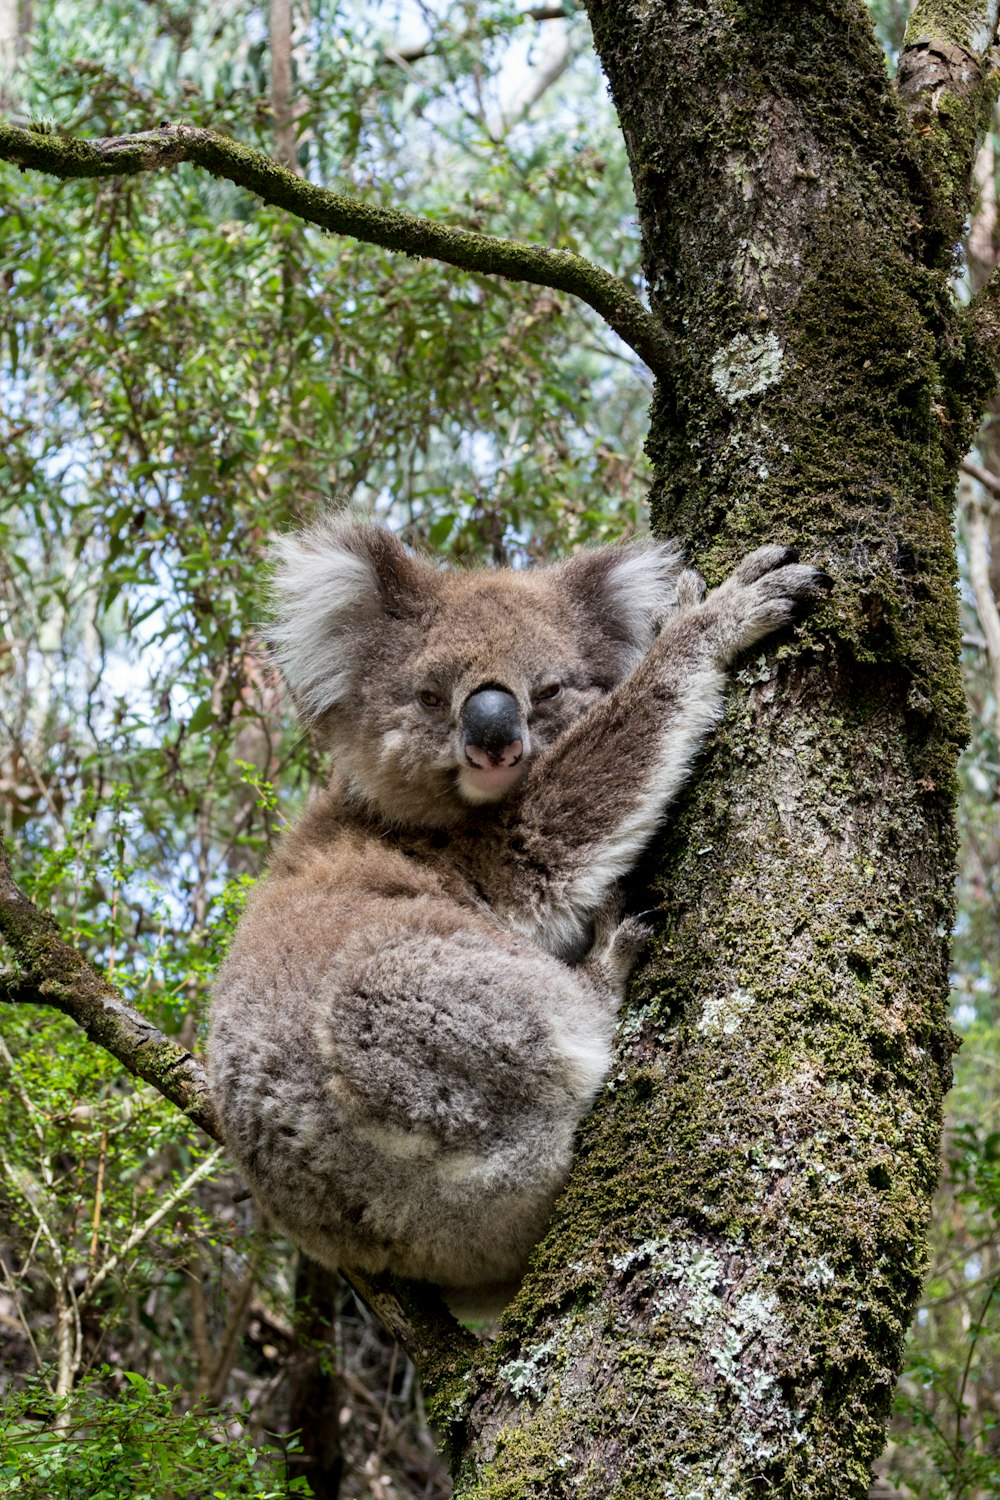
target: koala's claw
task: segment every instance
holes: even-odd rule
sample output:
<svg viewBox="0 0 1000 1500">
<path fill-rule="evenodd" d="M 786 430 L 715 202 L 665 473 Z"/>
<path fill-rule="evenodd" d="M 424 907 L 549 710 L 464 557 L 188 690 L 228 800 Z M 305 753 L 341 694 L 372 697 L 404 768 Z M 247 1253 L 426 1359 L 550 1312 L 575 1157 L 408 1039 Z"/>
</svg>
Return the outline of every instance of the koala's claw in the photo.
<svg viewBox="0 0 1000 1500">
<path fill-rule="evenodd" d="M 583 962 L 583 968 L 590 971 L 594 978 L 610 986 L 617 1004 L 623 996 L 625 983 L 640 952 L 653 934 L 652 928 L 635 916 L 622 917 L 623 899 L 617 891 L 609 896 L 595 915 L 594 922 L 593 942 Z"/>
<path fill-rule="evenodd" d="M 833 581 L 820 568 L 792 561 L 797 555 L 793 548 L 771 546 L 758 549 L 743 562 L 709 600 L 715 602 L 718 623 L 717 648 L 719 661 L 725 666 L 741 653 L 790 623 L 797 617 L 801 604 L 830 590 Z"/>
<path fill-rule="evenodd" d="M 798 561 L 798 549 L 791 547 L 773 544 L 761 547 L 749 554 L 736 568 L 724 587 L 731 583 L 740 586 L 752 584 L 768 574 Z"/>
<path fill-rule="evenodd" d="M 632 914 L 632 919 L 647 928 L 651 933 L 668 920 L 668 910 L 663 906 L 648 909 Z"/>
<path fill-rule="evenodd" d="M 678 613 L 697 606 L 701 604 L 705 596 L 707 586 L 700 573 L 690 568 L 684 570 L 677 578 L 676 587 L 676 605 Z"/>
<path fill-rule="evenodd" d="M 835 582 L 823 569 L 807 564 L 798 565 L 799 552 L 797 548 L 777 545 L 769 545 L 756 550 L 742 561 L 722 586 L 725 591 L 731 586 L 746 587 L 775 577 L 780 590 L 799 597 L 831 591 Z"/>
<path fill-rule="evenodd" d="M 765 573 L 748 586 L 748 592 L 759 593 L 770 598 L 785 596 L 792 600 L 812 596 L 820 591 L 818 580 L 825 575 L 819 569 L 807 564 L 792 563 Z"/>
</svg>

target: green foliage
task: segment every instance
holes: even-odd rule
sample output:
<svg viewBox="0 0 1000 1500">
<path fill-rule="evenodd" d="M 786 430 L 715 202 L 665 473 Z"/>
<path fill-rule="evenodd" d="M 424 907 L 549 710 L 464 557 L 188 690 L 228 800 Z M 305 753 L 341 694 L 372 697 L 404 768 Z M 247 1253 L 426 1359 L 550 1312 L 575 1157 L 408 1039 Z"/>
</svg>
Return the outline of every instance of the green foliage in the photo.
<svg viewBox="0 0 1000 1500">
<path fill-rule="evenodd" d="M 197 1406 L 184 1408 L 185 1393 L 152 1383 L 138 1373 L 104 1368 L 78 1386 L 71 1398 L 54 1402 L 38 1378 L 30 1379 L 0 1410 L 0 1495 L 26 1500 L 118 1500 L 118 1496 L 141 1500 L 238 1500 L 278 1500 L 312 1493 L 305 1479 L 284 1480 L 283 1453 L 267 1448 L 256 1449 L 233 1439 L 245 1428 L 249 1417 L 245 1409 L 222 1413 Z"/>
<path fill-rule="evenodd" d="M 571 299 L 394 256 L 311 230 L 191 167 L 126 181 L 63 184 L 0 167 L 0 800 L 25 888 L 154 1024 L 199 1049 L 212 975 L 275 835 L 323 772 L 269 669 L 265 651 L 268 536 L 332 502 L 371 511 L 446 558 L 530 560 L 642 525 L 646 380 L 631 354 Z M 3 1012 L 4 1169 L 0 1174 L 0 1298 L 6 1455 L 16 1442 L 21 1494 L 137 1493 L 143 1462 L 150 1494 L 256 1494 L 254 1446 L 267 1430 L 292 1430 L 297 1342 L 293 1260 L 285 1248 L 262 1249 L 238 1181 L 193 1180 L 209 1158 L 185 1120 L 83 1041 L 71 1023 L 41 1008 Z M 336 189 L 489 232 L 577 250 L 637 283 L 639 248 L 624 148 L 580 15 L 547 31 L 567 39 L 563 73 L 525 113 L 514 83 L 545 53 L 547 33 L 507 2 L 422 8 L 318 0 L 294 14 L 294 92 L 299 170 Z M 184 119 L 270 151 L 274 147 L 266 9 L 238 0 L 203 7 L 40 0 L 12 93 L 15 119 L 101 137 Z M 397 1393 L 377 1384 L 371 1411 L 357 1398 L 358 1378 L 392 1382 L 397 1365 L 362 1318 L 352 1395 L 336 1401 L 327 1424 L 336 1432 L 344 1399 L 357 1404 L 344 1438 L 375 1492 L 387 1412 L 424 1468 L 414 1491 L 440 1494 L 428 1436 L 415 1425 L 412 1381 Z M 216 1421 L 198 1408 L 173 1419 L 175 1386 L 250 1414 Z M 146 1387 L 89 1374 L 102 1361 L 150 1380 Z M 400 66 L 386 50 L 426 42 L 422 58 Z M 157 1474 L 144 1423 L 173 1466 Z M 183 1465 L 203 1438 L 204 1469 L 192 1476 Z M 267 1458 L 258 1493 L 276 1483 Z M 166 1202 L 169 1215 L 135 1237 Z"/>
<path fill-rule="evenodd" d="M 1000 1231 L 1000 1132 L 965 1123 L 954 1127 L 943 1189 L 953 1208 L 952 1232 L 943 1231 L 950 1258 L 940 1257 L 930 1277 L 897 1396 L 900 1447 L 895 1470 L 912 1484 L 919 1473 L 920 1494 L 928 1500 L 959 1500 L 963 1497 L 996 1494 L 1000 1489 L 1000 1418 L 992 1398 L 1000 1362 L 1000 1264 L 996 1253 Z"/>
</svg>

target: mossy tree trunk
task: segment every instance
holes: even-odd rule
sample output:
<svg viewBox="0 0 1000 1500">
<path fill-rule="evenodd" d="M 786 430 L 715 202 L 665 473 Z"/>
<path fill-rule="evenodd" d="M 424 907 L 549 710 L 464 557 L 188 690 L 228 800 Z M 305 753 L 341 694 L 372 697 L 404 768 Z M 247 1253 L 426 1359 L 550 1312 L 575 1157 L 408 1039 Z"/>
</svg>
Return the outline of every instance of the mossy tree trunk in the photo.
<svg viewBox="0 0 1000 1500">
<path fill-rule="evenodd" d="M 829 606 L 798 638 L 745 665 L 703 772 L 656 853 L 652 879 L 667 916 L 659 951 L 636 982 L 614 1076 L 588 1125 L 562 1210 L 494 1350 L 495 1381 L 475 1399 L 457 1493 L 470 1497 L 836 1497 L 866 1494 L 921 1277 L 952 1045 L 946 1002 L 953 877 L 954 762 L 964 737 L 951 520 L 956 469 L 986 384 L 947 289 L 980 98 L 953 130 L 965 154 L 958 197 L 932 170 L 889 78 L 866 11 L 857 3 L 594 0 L 587 6 L 630 151 L 652 304 L 672 340 L 674 375 L 657 386 L 651 431 L 656 529 L 682 538 L 711 584 L 761 541 L 793 542 L 837 580 Z"/>
</svg>

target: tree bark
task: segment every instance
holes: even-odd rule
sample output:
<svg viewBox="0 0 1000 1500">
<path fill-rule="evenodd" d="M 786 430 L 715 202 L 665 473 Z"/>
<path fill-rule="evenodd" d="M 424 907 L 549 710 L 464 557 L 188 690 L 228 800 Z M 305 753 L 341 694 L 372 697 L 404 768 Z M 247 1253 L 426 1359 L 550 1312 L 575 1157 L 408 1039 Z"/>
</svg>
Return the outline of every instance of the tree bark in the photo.
<svg viewBox="0 0 1000 1500">
<path fill-rule="evenodd" d="M 295 115 L 293 103 L 292 29 L 291 0 L 269 0 L 269 40 L 271 71 L 271 104 L 274 121 L 274 157 L 280 164 L 293 172 L 297 172 Z"/>
</svg>

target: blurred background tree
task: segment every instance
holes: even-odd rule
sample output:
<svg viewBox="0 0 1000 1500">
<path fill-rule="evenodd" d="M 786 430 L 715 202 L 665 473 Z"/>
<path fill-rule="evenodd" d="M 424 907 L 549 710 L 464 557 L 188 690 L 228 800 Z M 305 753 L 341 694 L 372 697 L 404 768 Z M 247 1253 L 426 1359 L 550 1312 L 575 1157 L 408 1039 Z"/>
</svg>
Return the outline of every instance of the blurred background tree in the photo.
<svg viewBox="0 0 1000 1500">
<path fill-rule="evenodd" d="M 323 768 L 292 724 L 260 644 L 266 537 L 330 504 L 355 504 L 448 559 L 526 562 L 644 527 L 646 371 L 594 314 L 548 290 L 491 281 L 322 235 L 183 164 L 172 173 L 78 185 L 0 169 L 0 797 L 6 833 L 17 835 L 23 883 L 158 1025 L 198 1046 L 211 977 L 250 880 Z M 23 1007 L 3 1015 L 4 1127 L 0 1149 L 1 1494 L 188 1495 L 446 1496 L 449 1484 L 428 1436 L 412 1368 L 346 1288 L 255 1230 L 251 1206 L 180 1114 L 83 1042 L 71 1022 Z M 582 15 L 572 5 L 518 9 L 513 4 L 222 0 L 214 4 L 0 0 L 0 97 L 13 120 L 108 136 L 184 119 L 264 148 L 314 182 L 471 228 L 580 252 L 637 284 L 639 249 L 624 146 Z M 959 507 L 972 737 L 963 780 L 966 849 L 955 965 L 955 1023 L 961 1035 L 931 1276 L 914 1332 L 880 1493 L 970 1499 L 1000 1492 L 1000 1212 L 998 830 L 1000 635 L 988 613 L 1000 585 L 1000 438 L 991 413 Z M 995 166 L 986 142 L 968 274 L 976 286 L 995 262 Z M 891 66 L 910 6 L 872 4 Z"/>
</svg>

